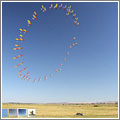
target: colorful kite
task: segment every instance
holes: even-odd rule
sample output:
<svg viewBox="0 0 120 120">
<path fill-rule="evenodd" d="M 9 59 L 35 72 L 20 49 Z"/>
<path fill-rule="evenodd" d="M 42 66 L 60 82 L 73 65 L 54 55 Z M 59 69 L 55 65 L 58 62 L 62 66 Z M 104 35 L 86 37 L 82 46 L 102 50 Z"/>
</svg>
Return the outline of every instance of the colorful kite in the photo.
<svg viewBox="0 0 120 120">
<path fill-rule="evenodd" d="M 24 38 L 24 36 L 20 34 L 21 35 L 19 36 Z"/>
<path fill-rule="evenodd" d="M 20 47 L 22 45 L 15 44 L 16 47 Z"/>
<path fill-rule="evenodd" d="M 24 32 L 29 32 L 25 29 L 23 29 Z"/>
<path fill-rule="evenodd" d="M 24 32 L 24 30 L 20 29 L 18 29 L 22 32 Z"/>
<path fill-rule="evenodd" d="M 25 68 L 19 71 L 18 74 L 19 74 L 23 71 L 27 69 L 26 66 Z"/>
<path fill-rule="evenodd" d="M 21 74 L 17 77 L 19 78 L 23 75 Z"/>
<path fill-rule="evenodd" d="M 79 22 L 77 22 L 76 24 L 77 28 L 79 26 Z"/>
<path fill-rule="evenodd" d="M 18 29 L 22 32 L 29 32 L 27 30 L 23 29 Z"/>
<path fill-rule="evenodd" d="M 76 16 L 76 12 L 74 15 L 73 13 L 73 18 L 77 17 Z"/>
<path fill-rule="evenodd" d="M 24 79 L 25 77 L 26 76 L 30 73 L 28 72 L 21 78 Z"/>
<path fill-rule="evenodd" d="M 43 12 L 46 13 L 46 9 L 45 6 Z"/>
<path fill-rule="evenodd" d="M 52 76 L 54 75 L 50 74 L 50 78 L 54 77 Z"/>
<path fill-rule="evenodd" d="M 30 24 L 32 27 L 32 24 L 30 20 L 27 20 L 29 26 Z"/>
<path fill-rule="evenodd" d="M 61 8 L 62 8 L 63 4 L 61 3 L 62 4 L 58 7 Z"/>
<path fill-rule="evenodd" d="M 23 49 L 23 47 L 19 47 L 17 48 L 13 48 L 13 50 L 18 50 Z"/>
<path fill-rule="evenodd" d="M 21 39 L 16 38 L 17 41 L 24 41 L 24 39 L 20 38 Z"/>
<path fill-rule="evenodd" d="M 27 75 L 26 78 L 23 79 L 25 80 L 31 75 Z"/>
<path fill-rule="evenodd" d="M 16 59 L 23 56 L 24 55 L 19 55 L 15 57 L 12 58 L 15 59 Z"/>
<path fill-rule="evenodd" d="M 24 42 L 20 42 L 22 44 L 19 44 L 19 40 L 20 41 L 24 41 L 25 34 L 28 32 L 28 27 L 33 25 L 32 24 L 36 19 L 38 22 L 38 15 L 35 10 L 34 13 L 31 14 L 32 17 L 27 19 L 27 21 L 28 25 L 25 29 L 21 29 L 20 27 L 19 31 L 20 29 L 20 34 L 17 35 L 20 37 L 16 38 L 17 43 L 13 45 L 16 47 L 12 49 L 17 52 L 19 52 L 23 51 L 24 50 L 20 50 L 24 48 L 20 46 L 23 46 Z M 64 12 L 66 16 L 70 16 L 68 18 L 72 17 L 71 18 L 71 19 L 76 26 L 77 28 L 79 25 L 78 17 L 75 16 L 77 16 L 76 12 L 75 14 L 73 9 L 72 11 L 71 8 L 73 6 L 69 5 L 67 8 L 67 5 L 63 5 L 62 3 L 58 4 L 59 3 L 55 3 L 55 5 L 51 4 L 49 8 L 48 6 L 48 8 L 52 10 L 54 8 L 55 10 L 59 9 L 57 10 L 65 10 L 62 12 Z M 27 70 L 24 74 L 24 75 L 23 77 L 22 74 L 23 76 L 23 72 L 21 75 L 21 72 L 25 71 L 28 68 L 24 66 L 24 61 L 23 62 L 19 61 L 18 63 L 20 63 L 16 65 L 13 67 L 17 69 L 18 68 L 22 69 L 16 74 L 19 74 L 19 76 L 17 76 L 19 79 L 22 75 L 22 77 L 21 79 L 27 80 L 28 81 L 33 80 L 34 83 L 37 79 L 38 82 L 41 81 L 41 77 L 40 77 L 36 79 L 36 77 L 33 78 L 29 73 Z M 67 49 L 66 51 L 68 52 L 65 52 L 65 57 L 63 58 L 63 62 L 66 62 L 68 55 L 70 55 L 70 51 L 77 45 L 78 45 L 78 41 L 75 36 L 74 36 L 66 48 Z M 61 64 L 59 64 L 57 68 L 55 74 L 57 71 L 57 73 L 62 71 L 64 63 L 61 62 Z M 45 75 L 43 76 L 43 80 L 48 80 L 46 79 L 51 78 L 53 77 L 53 73 L 49 72 L 51 73 L 49 75 Z M 46 8 L 43 4 L 41 7 L 41 11 L 44 13 L 46 13 L 47 9 L 48 11 L 47 7 Z M 20 53 L 20 54 L 15 57 L 12 58 L 15 59 L 22 57 L 22 58 L 17 60 L 21 60 L 23 58 L 22 56 L 24 55 Z M 22 67 L 23 65 L 24 67 L 23 69 L 19 67 Z"/>
<path fill-rule="evenodd" d="M 37 81 L 36 80 L 36 78 L 34 78 L 33 82 Z"/>
<path fill-rule="evenodd" d="M 59 67 L 58 71 L 61 72 L 61 69 Z"/>
<path fill-rule="evenodd" d="M 33 21 L 34 19 L 37 20 L 37 18 L 33 13 Z"/>
<path fill-rule="evenodd" d="M 69 45 L 69 48 L 72 48 L 72 45 Z"/>
<path fill-rule="evenodd" d="M 74 11 L 72 11 L 74 10 L 70 11 L 71 15 L 72 15 Z"/>
<path fill-rule="evenodd" d="M 75 21 L 79 20 L 78 19 L 78 18 L 79 17 L 75 18 Z"/>
<path fill-rule="evenodd" d="M 68 7 L 67 6 L 66 4 L 64 8 L 63 6 L 64 10 Z"/>
<path fill-rule="evenodd" d="M 53 8 L 53 4 L 50 5 L 52 6 L 48 7 L 52 10 Z"/>
<path fill-rule="evenodd" d="M 30 76 L 27 81 L 28 81 L 32 78 Z"/>
<path fill-rule="evenodd" d="M 44 76 L 44 80 L 47 80 L 47 76 Z"/>
<path fill-rule="evenodd" d="M 54 5 L 55 10 L 56 10 L 58 6 L 57 2 L 55 6 Z"/>
<path fill-rule="evenodd" d="M 67 52 L 66 54 L 69 55 L 71 53 Z"/>
<path fill-rule="evenodd" d="M 24 62 L 24 61 L 18 64 L 19 65 L 14 66 L 15 68 L 23 64 Z"/>
<path fill-rule="evenodd" d="M 73 37 L 72 40 L 76 40 L 76 37 Z"/>
<path fill-rule="evenodd" d="M 34 11 L 35 16 L 38 16 L 36 12 Z"/>
<path fill-rule="evenodd" d="M 64 58 L 64 62 L 66 62 L 66 58 Z"/>
<path fill-rule="evenodd" d="M 69 12 L 65 14 L 68 16 L 69 14 Z"/>
</svg>

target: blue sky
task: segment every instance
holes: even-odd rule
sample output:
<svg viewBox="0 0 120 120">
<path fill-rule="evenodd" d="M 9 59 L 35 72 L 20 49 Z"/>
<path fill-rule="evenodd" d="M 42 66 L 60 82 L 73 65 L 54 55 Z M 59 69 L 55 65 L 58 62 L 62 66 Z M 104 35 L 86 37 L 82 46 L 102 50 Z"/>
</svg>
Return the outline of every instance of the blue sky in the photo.
<svg viewBox="0 0 120 120">
<path fill-rule="evenodd" d="M 18 116 L 26 116 L 26 109 L 18 109 Z"/>
<path fill-rule="evenodd" d="M 17 116 L 17 109 L 9 109 L 9 116 Z"/>
<path fill-rule="evenodd" d="M 2 117 L 8 117 L 8 109 L 2 109 Z"/>
<path fill-rule="evenodd" d="M 65 11 L 60 9 L 51 11 L 48 8 L 51 3 L 47 3 L 33 2 L 32 3 L 24 2 L 6 2 L 2 4 L 2 102 L 31 102 L 35 103 L 60 102 L 85 102 L 108 101 L 117 101 L 118 97 L 118 2 L 94 2 L 64 3 L 62 4 L 67 6 L 71 5 L 76 14 L 79 19 L 80 27 L 76 27 L 73 23 L 72 16 L 66 16 Z M 41 77 L 41 80 L 38 84 L 37 82 L 33 83 L 32 81 L 28 82 L 24 80 L 17 77 L 17 72 L 27 66 L 30 73 L 32 78 L 32 79 Z M 28 29 L 29 33 L 25 34 L 25 41 L 19 42 L 24 48 L 23 50 L 13 51 L 14 44 L 18 43 L 14 40 L 20 36 L 19 28 L 23 28 Z M 71 52 L 69 56 L 67 56 L 67 61 L 63 64 L 62 71 L 58 73 L 55 73 L 56 68 L 62 63 L 67 51 Z M 67 50 L 68 45 L 69 45 L 73 42 L 71 38 L 75 36 L 77 41 L 79 41 L 79 45 L 78 45 L 71 49 Z M 38 20 L 34 22 L 31 18 L 33 13 L 35 9 L 38 15 Z M 44 75 L 48 75 L 51 73 L 54 75 L 52 79 L 43 80 Z M 41 8 L 42 4 L 47 8 L 47 14 L 42 13 Z M 19 54 L 23 54 L 24 56 L 16 60 L 14 60 L 11 58 Z M 25 62 L 23 66 L 19 66 L 18 68 L 14 68 L 14 66 L 23 60 Z M 27 24 L 27 19 L 31 20 L 33 25 L 29 28 Z"/>
</svg>

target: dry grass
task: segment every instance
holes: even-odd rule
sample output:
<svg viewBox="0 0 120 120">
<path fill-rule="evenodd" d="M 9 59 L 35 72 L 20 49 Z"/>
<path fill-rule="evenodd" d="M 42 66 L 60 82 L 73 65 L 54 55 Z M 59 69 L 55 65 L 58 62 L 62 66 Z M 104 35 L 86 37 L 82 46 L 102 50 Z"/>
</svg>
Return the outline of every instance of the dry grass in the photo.
<svg viewBox="0 0 120 120">
<path fill-rule="evenodd" d="M 39 118 L 118 118 L 118 108 L 117 104 L 98 104 L 97 107 L 91 104 L 82 104 L 84 105 L 78 104 L 3 104 L 2 108 L 23 108 L 32 109 L 36 109 L 36 117 Z M 85 114 L 82 116 L 80 116 L 76 115 L 77 112 Z"/>
</svg>

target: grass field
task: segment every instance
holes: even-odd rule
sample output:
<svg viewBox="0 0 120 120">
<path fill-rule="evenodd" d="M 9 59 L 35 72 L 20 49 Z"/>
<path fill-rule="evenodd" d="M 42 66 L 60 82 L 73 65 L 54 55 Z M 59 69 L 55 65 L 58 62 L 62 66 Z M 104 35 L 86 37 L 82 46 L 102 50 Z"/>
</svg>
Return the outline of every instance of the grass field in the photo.
<svg viewBox="0 0 120 120">
<path fill-rule="evenodd" d="M 2 104 L 2 108 L 23 108 L 32 109 L 36 109 L 36 117 L 39 118 L 118 118 L 118 104 L 10 104 L 4 103 L 6 104 Z M 82 116 L 76 115 L 76 113 L 83 113 L 84 115 Z"/>
</svg>

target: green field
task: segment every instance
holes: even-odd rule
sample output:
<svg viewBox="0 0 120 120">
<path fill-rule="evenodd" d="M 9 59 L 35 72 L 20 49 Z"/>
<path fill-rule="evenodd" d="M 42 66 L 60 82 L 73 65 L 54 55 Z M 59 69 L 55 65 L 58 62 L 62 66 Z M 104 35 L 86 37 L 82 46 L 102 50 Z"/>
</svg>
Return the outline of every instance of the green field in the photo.
<svg viewBox="0 0 120 120">
<path fill-rule="evenodd" d="M 10 104 L 4 103 L 6 104 L 2 104 L 2 108 L 23 108 L 32 109 L 36 109 L 36 117 L 39 118 L 118 118 L 118 104 Z M 76 115 L 76 113 L 83 113 L 84 115 L 82 116 Z"/>
</svg>

